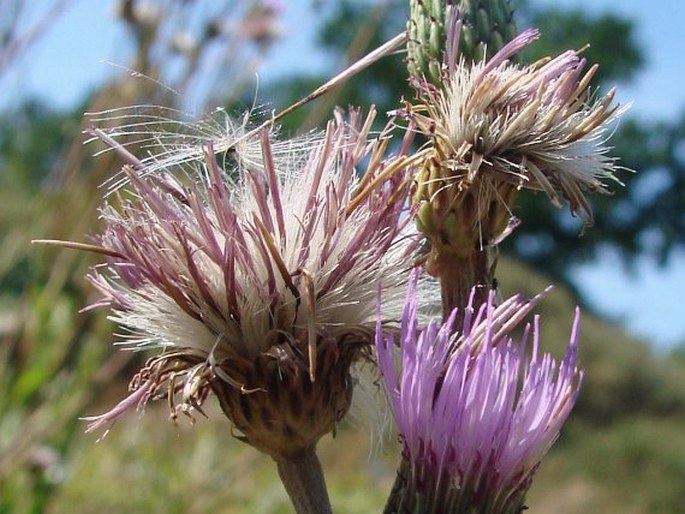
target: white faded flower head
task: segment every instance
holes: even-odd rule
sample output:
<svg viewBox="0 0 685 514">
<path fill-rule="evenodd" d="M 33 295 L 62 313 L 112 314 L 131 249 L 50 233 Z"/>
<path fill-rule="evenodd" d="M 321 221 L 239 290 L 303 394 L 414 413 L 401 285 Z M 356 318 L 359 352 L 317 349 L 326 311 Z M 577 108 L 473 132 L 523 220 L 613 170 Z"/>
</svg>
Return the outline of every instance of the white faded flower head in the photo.
<svg viewBox="0 0 685 514">
<path fill-rule="evenodd" d="M 382 284 L 387 297 L 400 296 L 414 243 L 405 228 L 409 218 L 402 215 L 408 186 L 406 153 L 410 138 L 405 139 L 397 155 L 386 160 L 387 137 L 369 138 L 373 112 L 367 118 L 352 110 L 346 123 L 339 111 L 323 135 L 306 144 L 294 143 L 290 149 L 274 142 L 265 129 L 256 136 L 262 158 L 246 160 L 236 155 L 237 166 L 227 173 L 218 166 L 212 145 L 204 145 L 202 163 L 195 156 L 174 160 L 171 153 L 153 161 L 139 162 L 119 146 L 131 164 L 124 167 L 128 184 L 118 193 L 118 207 L 108 203 L 101 212 L 106 225 L 99 244 L 111 257 L 106 266 L 96 268 L 91 278 L 113 310 L 112 318 L 128 333 L 122 344 L 137 349 L 160 349 L 132 381 L 133 394 L 110 413 L 91 419 L 93 429 L 110 423 L 126 408 L 165 394 L 174 406 L 171 413 L 199 411 L 210 390 L 216 394 L 223 409 L 248 443 L 273 456 L 282 456 L 313 445 L 348 410 L 351 393 L 350 368 L 372 345 L 378 283 Z M 198 165 L 195 181 L 183 181 L 168 168 L 169 163 L 191 166 L 191 161 Z"/>
<path fill-rule="evenodd" d="M 596 70 L 596 65 L 585 71 L 586 62 L 577 51 L 567 51 L 555 58 L 542 60 L 530 65 L 521 65 L 510 62 L 510 58 L 538 37 L 538 30 L 530 29 L 516 37 L 489 60 L 473 63 L 456 57 L 456 51 L 447 52 L 443 88 L 415 79 L 420 102 L 418 106 L 407 106 L 408 115 L 431 141 L 434 149 L 419 177 L 415 199 L 422 211 L 419 217 L 419 226 L 429 233 L 442 231 L 447 238 L 459 239 L 450 232 L 476 231 L 481 244 L 490 244 L 500 237 L 510 218 L 515 192 L 522 188 L 544 191 L 554 205 L 561 206 L 561 196 L 569 203 L 572 212 L 592 223 L 592 212 L 584 193 L 591 192 L 608 193 L 608 183 L 619 182 L 614 174 L 617 168 L 616 159 L 609 156 L 606 141 L 613 121 L 625 110 L 613 102 L 614 90 L 601 98 L 593 98 L 588 89 L 589 82 Z M 452 23 L 449 39 L 457 42 L 460 23 Z"/>
</svg>

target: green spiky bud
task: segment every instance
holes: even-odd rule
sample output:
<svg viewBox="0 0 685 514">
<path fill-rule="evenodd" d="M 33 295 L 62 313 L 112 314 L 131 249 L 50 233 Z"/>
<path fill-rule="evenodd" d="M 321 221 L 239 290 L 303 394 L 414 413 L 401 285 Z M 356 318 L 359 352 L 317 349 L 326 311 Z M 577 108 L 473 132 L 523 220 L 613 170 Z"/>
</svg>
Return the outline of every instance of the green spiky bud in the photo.
<svg viewBox="0 0 685 514">
<path fill-rule="evenodd" d="M 442 81 L 441 71 L 446 39 L 445 26 L 451 10 L 455 7 L 451 0 L 410 0 L 410 16 L 407 24 L 408 38 L 407 48 L 408 54 L 407 64 L 410 75 L 424 77 L 431 82 L 438 84 Z"/>
<path fill-rule="evenodd" d="M 422 77 L 437 85 L 442 84 L 442 73 L 443 57 L 447 44 L 449 28 L 447 24 L 453 9 L 463 8 L 463 23 L 459 52 L 468 59 L 479 60 L 486 56 L 490 57 L 508 41 L 515 37 L 516 32 L 510 0 L 410 0 L 410 16 L 407 27 L 409 37 L 407 45 L 408 54 L 407 63 L 410 75 Z"/>
<path fill-rule="evenodd" d="M 502 46 L 516 36 L 516 29 L 513 17 L 513 11 L 510 0 L 461 0 L 465 7 L 464 22 L 460 47 L 460 53 L 468 59 L 479 60 L 492 57 Z"/>
</svg>

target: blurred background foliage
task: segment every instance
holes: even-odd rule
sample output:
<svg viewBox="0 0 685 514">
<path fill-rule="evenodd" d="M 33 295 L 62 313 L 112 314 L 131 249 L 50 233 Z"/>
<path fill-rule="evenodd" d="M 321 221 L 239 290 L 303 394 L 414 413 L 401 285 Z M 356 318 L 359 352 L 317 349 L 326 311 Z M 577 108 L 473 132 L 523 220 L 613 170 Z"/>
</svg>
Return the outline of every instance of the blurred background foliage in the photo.
<svg viewBox="0 0 685 514">
<path fill-rule="evenodd" d="M 133 51 L 128 66 L 151 80 L 123 74 L 90 94 L 71 110 L 55 110 L 38 98 L 7 104 L 0 114 L 0 481 L 0 513 L 117 512 L 289 512 L 289 504 L 270 460 L 232 439 L 226 421 L 216 414 L 192 427 L 168 425 L 163 406 L 151 406 L 143 419 L 132 416 L 120 423 L 101 445 L 84 432 L 78 416 L 102 411 L 123 395 L 137 356 L 113 350 L 112 327 L 102 312 L 78 311 L 96 299 L 83 277 L 96 261 L 91 255 L 50 247 L 31 247 L 30 239 L 47 238 L 83 241 L 98 230 L 97 208 L 103 198 L 99 185 L 121 165 L 112 153 L 90 158 L 96 148 L 82 146 L 83 113 L 136 104 L 157 104 L 180 109 L 184 100 L 170 90 L 192 93 L 195 105 L 251 106 L 251 77 L 272 45 L 278 44 L 278 14 L 273 2 L 207 1 L 115 1 L 117 21 L 126 27 Z M 586 371 L 583 393 L 569 425 L 540 470 L 529 499 L 532 513 L 685 513 L 685 349 L 675 349 L 671 355 L 654 355 L 644 343 L 623 335 L 617 327 L 588 314 L 583 324 L 581 355 Z M 535 294 L 551 281 L 564 284 L 542 304 L 544 342 L 560 353 L 569 333 L 573 305 L 579 302 L 567 271 L 572 264 L 590 260 L 608 247 L 618 250 L 628 264 L 643 255 L 665 263 L 685 239 L 684 114 L 673 121 L 626 118 L 611 139 L 624 166 L 640 171 L 620 175 L 626 185 L 609 198 L 594 198 L 595 225 L 579 239 L 580 223 L 552 207 L 541 195 L 524 195 L 516 213 L 525 221 L 507 247 L 500 273 L 503 291 Z M 603 91 L 632 79 L 645 61 L 635 37 L 635 22 L 610 13 L 600 17 L 518 1 L 519 26 L 538 26 L 545 35 L 524 59 L 532 59 L 591 42 L 586 58 L 601 65 L 594 86 Z M 379 512 L 392 482 L 397 450 L 392 437 L 372 453 L 367 435 L 343 424 L 335 439 L 326 436 L 320 447 L 336 512 Z M 402 29 L 408 12 L 403 1 L 309 1 L 320 16 L 317 41 L 332 63 L 351 62 Z M 286 119 L 286 133 L 323 125 L 334 105 L 375 103 L 381 113 L 396 108 L 402 97 L 411 98 L 401 55 L 383 60 L 342 87 Z M 25 32 L 16 30 L 24 13 L 22 1 L 0 0 L 0 74 L 7 72 L 30 45 L 40 45 L 39 28 L 65 12 L 72 2 L 62 0 L 36 14 Z M 325 81 L 334 67 L 319 74 L 290 76 L 262 86 L 260 97 L 282 108 Z"/>
</svg>

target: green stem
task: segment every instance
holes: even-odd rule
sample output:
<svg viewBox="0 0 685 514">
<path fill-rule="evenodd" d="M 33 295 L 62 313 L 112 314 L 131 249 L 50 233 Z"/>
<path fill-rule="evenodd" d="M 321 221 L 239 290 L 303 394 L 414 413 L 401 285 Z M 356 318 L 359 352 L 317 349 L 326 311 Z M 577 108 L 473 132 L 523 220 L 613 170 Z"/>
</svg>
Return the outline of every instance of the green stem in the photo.
<svg viewBox="0 0 685 514">
<path fill-rule="evenodd" d="M 459 489 L 454 487 L 448 476 L 436 477 L 430 466 L 420 467 L 412 469 L 411 463 L 403 457 L 399 467 L 394 485 L 383 512 L 383 514 L 467 514 L 472 514 L 470 510 L 455 510 L 456 503 L 459 498 Z"/>
<path fill-rule="evenodd" d="M 383 512 L 383 514 L 403 514 L 409 512 L 406 500 L 408 496 L 408 489 L 411 485 L 410 473 L 411 473 L 410 465 L 407 460 L 403 458 L 397 471 L 397 476 Z"/>
<path fill-rule="evenodd" d="M 497 287 L 494 276 L 497 248 L 493 246 L 482 249 L 474 249 L 468 256 L 458 256 L 454 254 L 435 256 L 429 264 L 429 272 L 439 280 L 441 288 L 442 313 L 445 322 L 455 308 L 459 309 L 454 325 L 455 329 L 461 327 L 463 322 L 465 309 L 468 305 L 474 287 L 473 305 L 478 306 L 487 301 L 491 290 Z"/>
<path fill-rule="evenodd" d="M 333 514 L 322 469 L 314 447 L 310 447 L 290 457 L 283 457 L 276 459 L 279 476 L 298 514 Z"/>
</svg>

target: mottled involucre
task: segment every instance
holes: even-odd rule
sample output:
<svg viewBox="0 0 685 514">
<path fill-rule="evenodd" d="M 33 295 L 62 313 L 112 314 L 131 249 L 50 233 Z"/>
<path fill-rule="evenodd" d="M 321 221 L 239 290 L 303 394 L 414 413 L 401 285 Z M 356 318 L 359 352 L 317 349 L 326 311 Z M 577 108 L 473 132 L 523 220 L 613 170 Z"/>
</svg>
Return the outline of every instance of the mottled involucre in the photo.
<svg viewBox="0 0 685 514">
<path fill-rule="evenodd" d="M 413 242 L 403 230 L 407 222 L 402 213 L 407 194 L 406 155 L 410 140 L 403 141 L 398 156 L 385 159 L 386 137 L 368 138 L 373 114 L 365 118 L 353 110 L 345 123 L 340 112 L 323 135 L 303 143 L 275 144 L 266 130 L 234 147 L 252 157 L 246 160 L 235 154 L 236 166 L 227 172 L 219 168 L 212 145 L 205 146 L 203 163 L 187 151 L 178 159 L 186 170 L 185 180 L 172 171 L 173 155 L 164 155 L 164 166 L 149 160 L 125 167 L 128 185 L 118 192 L 120 206 L 106 205 L 101 214 L 107 225 L 99 244 L 111 256 L 106 267 L 97 267 L 91 278 L 113 310 L 113 318 L 128 334 L 121 344 L 138 349 L 160 349 L 132 381 L 133 394 L 109 413 L 92 419 L 91 429 L 110 424 L 125 408 L 168 394 L 173 414 L 199 410 L 208 393 L 213 390 L 226 414 L 250 444 L 273 456 L 284 456 L 316 443 L 348 409 L 353 386 L 348 369 L 372 345 L 377 283 L 382 282 L 390 296 L 402 286 Z M 186 171 L 192 159 L 196 159 L 195 177 Z M 262 158 L 254 158 L 256 145 Z"/>
<path fill-rule="evenodd" d="M 526 326 L 521 342 L 511 338 L 511 332 L 532 309 L 539 297 L 529 302 L 516 295 L 497 307 L 490 302 L 475 309 L 469 306 L 464 315 L 464 326 L 454 335 L 451 330 L 455 314 L 444 324 L 431 323 L 424 327 L 418 326 L 416 293 L 411 285 L 403 315 L 399 341 L 391 334 L 384 334 L 380 322 L 377 327 L 376 346 L 379 366 L 403 446 L 403 459 L 396 484 L 385 512 L 413 513 L 424 512 L 499 514 L 520 512 L 533 475 L 540 461 L 555 440 L 576 400 L 582 376 L 577 366 L 577 336 L 579 316 L 577 312 L 568 352 L 558 366 L 549 354 L 540 355 L 538 317 L 534 321 L 532 350 L 528 351 L 527 340 L 531 328 Z M 399 360 L 395 359 L 399 343 Z"/>
</svg>

